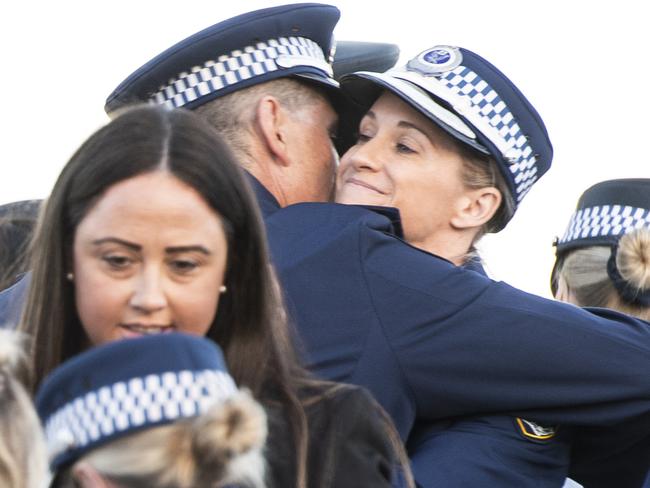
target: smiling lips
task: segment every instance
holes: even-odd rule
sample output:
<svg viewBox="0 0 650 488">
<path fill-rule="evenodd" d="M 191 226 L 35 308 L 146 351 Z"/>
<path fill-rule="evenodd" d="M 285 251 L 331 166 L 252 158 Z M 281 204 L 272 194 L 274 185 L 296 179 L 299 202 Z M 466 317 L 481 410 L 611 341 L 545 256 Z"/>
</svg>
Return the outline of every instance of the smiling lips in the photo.
<svg viewBox="0 0 650 488">
<path fill-rule="evenodd" d="M 132 337 L 146 335 L 150 335 L 167 333 L 171 333 L 175 328 L 171 325 L 147 325 L 136 323 L 138 324 L 121 324 L 120 327 L 126 331 L 128 337 Z"/>
<path fill-rule="evenodd" d="M 363 181 L 359 180 L 355 178 L 348 178 L 345 183 L 350 183 L 355 185 L 360 186 L 385 196 L 385 192 L 384 192 L 380 190 L 376 187 L 369 184 Z"/>
</svg>

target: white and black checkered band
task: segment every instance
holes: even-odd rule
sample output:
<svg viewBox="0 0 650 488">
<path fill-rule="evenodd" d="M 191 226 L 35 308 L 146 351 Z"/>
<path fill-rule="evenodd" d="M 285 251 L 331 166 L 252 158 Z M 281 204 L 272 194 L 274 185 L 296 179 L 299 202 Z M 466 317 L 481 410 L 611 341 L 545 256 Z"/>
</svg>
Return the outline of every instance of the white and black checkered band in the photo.
<svg viewBox="0 0 650 488">
<path fill-rule="evenodd" d="M 638 228 L 650 228 L 650 209 L 618 205 L 604 205 L 580 209 L 574 213 L 564 234 L 558 241 L 558 245 L 564 245 L 572 241 L 579 239 L 615 236 L 621 236 Z"/>
<path fill-rule="evenodd" d="M 237 390 L 233 380 L 226 372 L 214 370 L 190 371 L 186 370 L 149 375 L 112 384 L 87 393 L 68 402 L 46 420 L 45 429 L 48 451 L 51 459 L 71 449 L 80 449 L 105 437 L 112 436 L 129 430 L 173 421 L 177 419 L 199 415 L 216 403 L 231 397 Z"/>
<path fill-rule="evenodd" d="M 201 97 L 254 77 L 282 69 L 300 65 L 313 66 L 323 71 L 332 77 L 332 69 L 326 59 L 320 46 L 310 39 L 301 37 L 282 37 L 264 42 L 220 56 L 214 60 L 208 60 L 202 65 L 193 67 L 189 72 L 183 72 L 163 86 L 149 98 L 150 103 L 164 105 L 170 108 L 179 108 Z"/>
<path fill-rule="evenodd" d="M 439 80 L 456 94 L 469 101 L 468 108 L 473 113 L 474 117 L 463 114 L 489 139 L 499 148 L 507 161 L 515 183 L 516 201 L 520 202 L 538 178 L 537 172 L 536 157 L 528 141 L 508 107 L 495 90 L 475 72 L 461 65 L 451 71 L 439 74 Z M 477 118 L 483 121 L 481 125 L 489 124 L 494 131 L 484 131 L 472 118 Z"/>
</svg>

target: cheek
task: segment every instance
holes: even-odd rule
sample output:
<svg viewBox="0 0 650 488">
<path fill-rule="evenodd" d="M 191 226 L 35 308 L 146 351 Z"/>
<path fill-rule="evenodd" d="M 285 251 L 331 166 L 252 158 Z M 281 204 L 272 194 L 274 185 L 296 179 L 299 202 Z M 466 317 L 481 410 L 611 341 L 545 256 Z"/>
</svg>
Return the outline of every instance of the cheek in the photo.
<svg viewBox="0 0 650 488">
<path fill-rule="evenodd" d="M 77 267 L 75 274 L 75 298 L 77 311 L 83 327 L 92 343 L 97 344 L 105 342 L 106 334 L 110 333 L 120 321 L 124 308 L 128 302 L 128 296 L 127 283 L 122 283 L 107 279 L 91 269 Z"/>
<path fill-rule="evenodd" d="M 179 331 L 191 334 L 203 336 L 207 334 L 216 316 L 220 299 L 222 295 L 219 289 L 222 283 L 222 279 L 214 280 L 204 280 L 194 283 L 190 286 L 179 287 L 174 294 L 172 306 L 174 313 L 175 321 Z"/>
</svg>

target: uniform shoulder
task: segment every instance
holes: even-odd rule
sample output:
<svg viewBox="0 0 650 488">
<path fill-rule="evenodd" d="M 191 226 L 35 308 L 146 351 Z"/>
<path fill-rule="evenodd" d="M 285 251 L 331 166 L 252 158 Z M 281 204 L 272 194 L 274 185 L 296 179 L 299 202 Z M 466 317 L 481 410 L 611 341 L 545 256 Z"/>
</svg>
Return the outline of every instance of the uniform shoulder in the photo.
<svg viewBox="0 0 650 488">
<path fill-rule="evenodd" d="M 387 207 L 370 207 L 355 205 L 348 205 L 332 203 L 300 203 L 291 205 L 278 210 L 266 219 L 267 225 L 276 225 L 289 224 L 293 226 L 320 228 L 327 227 L 342 227 L 348 225 L 360 224 L 381 230 L 401 235 L 401 227 L 398 210 Z"/>
</svg>

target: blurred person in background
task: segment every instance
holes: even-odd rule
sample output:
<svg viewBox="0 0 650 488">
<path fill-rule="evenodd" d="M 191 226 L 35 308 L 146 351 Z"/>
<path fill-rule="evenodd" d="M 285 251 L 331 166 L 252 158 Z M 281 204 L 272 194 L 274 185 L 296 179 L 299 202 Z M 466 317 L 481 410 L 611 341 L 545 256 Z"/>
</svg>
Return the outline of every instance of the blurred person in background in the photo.
<svg viewBox="0 0 650 488">
<path fill-rule="evenodd" d="M 262 407 L 247 392 L 238 389 L 229 374 L 219 348 L 209 339 L 183 334 L 161 334 L 154 336 L 115 342 L 90 349 L 61 364 L 43 382 L 36 397 L 36 405 L 44 426 L 53 476 L 52 488 L 97 488 L 122 487 L 181 488 L 238 486 L 252 488 L 266 488 L 263 450 L 267 433 L 266 416 Z"/>
<path fill-rule="evenodd" d="M 564 234 L 556 242 L 556 258 L 551 277 L 552 294 L 558 299 L 582 307 L 593 307 L 606 308 L 650 321 L 650 179 L 615 179 L 597 183 L 586 190 L 581 196 Z M 612 478 L 615 484 L 616 476 L 631 476 L 641 480 L 647 471 L 650 457 L 650 444 L 641 434 L 639 440 L 632 436 L 622 444 L 618 439 L 619 451 L 614 461 L 603 460 L 600 465 L 591 468 L 597 476 L 605 477 L 601 471 L 607 472 L 619 465 Z M 630 425 L 618 426 L 622 430 L 628 426 L 631 433 L 643 433 L 643 425 L 633 421 Z M 597 429 L 593 432 L 588 430 L 582 443 L 596 442 L 600 434 Z M 647 477 L 644 487 L 650 487 L 650 477 Z"/>
<path fill-rule="evenodd" d="M 24 349 L 25 345 L 24 336 L 12 331 L 0 330 L 0 486 L 8 488 L 44 488 L 49 477 L 44 436 L 36 412 L 24 385 L 30 375 L 27 357 Z"/>
</svg>

